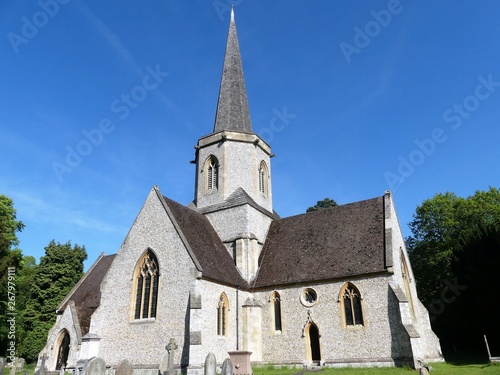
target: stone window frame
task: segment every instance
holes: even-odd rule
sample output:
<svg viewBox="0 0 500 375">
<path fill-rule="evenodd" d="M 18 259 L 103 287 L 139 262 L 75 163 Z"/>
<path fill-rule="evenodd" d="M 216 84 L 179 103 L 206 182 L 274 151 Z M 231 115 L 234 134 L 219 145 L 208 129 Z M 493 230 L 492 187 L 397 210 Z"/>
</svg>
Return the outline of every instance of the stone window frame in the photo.
<svg viewBox="0 0 500 375">
<path fill-rule="evenodd" d="M 158 309 L 158 299 L 160 283 L 160 268 L 157 256 L 150 247 L 140 257 L 135 267 L 132 282 L 131 321 L 145 321 L 156 320 Z"/>
<path fill-rule="evenodd" d="M 229 337 L 229 299 L 224 291 L 220 296 L 218 301 L 217 308 L 217 336 L 222 337 Z"/>
<path fill-rule="evenodd" d="M 311 307 L 317 304 L 318 300 L 318 294 L 315 289 L 311 288 L 312 287 L 307 287 L 302 290 L 299 298 L 301 303 L 306 307 Z"/>
<path fill-rule="evenodd" d="M 272 332 L 276 334 L 281 334 L 283 330 L 282 299 L 280 293 L 277 291 L 273 291 L 269 300 L 270 306 L 272 326 Z"/>
<path fill-rule="evenodd" d="M 266 164 L 264 160 L 262 160 L 259 165 L 258 174 L 258 184 L 259 192 L 265 196 L 266 197 L 268 196 L 269 190 L 269 169 Z"/>
<path fill-rule="evenodd" d="M 338 302 L 340 306 L 340 310 L 342 319 L 342 324 L 343 328 L 353 329 L 354 328 L 362 328 L 366 327 L 366 317 L 364 309 L 364 301 L 358 287 L 351 282 L 346 282 L 341 288 L 339 293 Z M 349 301 L 349 305 L 344 304 L 347 298 Z M 346 290 L 350 292 L 346 299 Z M 350 316 L 348 320 L 348 313 L 350 313 Z M 352 297 L 358 297 L 357 300 Z"/>
<path fill-rule="evenodd" d="M 220 184 L 220 164 L 216 156 L 211 154 L 207 158 L 204 163 L 202 171 L 204 175 L 203 177 L 204 183 L 204 189 L 205 193 L 212 193 L 218 191 Z"/>
<path fill-rule="evenodd" d="M 71 347 L 71 336 L 69 332 L 65 327 L 59 333 L 54 346 L 55 362 L 55 370 L 59 371 L 62 368 L 66 367 L 69 359 Z"/>
</svg>

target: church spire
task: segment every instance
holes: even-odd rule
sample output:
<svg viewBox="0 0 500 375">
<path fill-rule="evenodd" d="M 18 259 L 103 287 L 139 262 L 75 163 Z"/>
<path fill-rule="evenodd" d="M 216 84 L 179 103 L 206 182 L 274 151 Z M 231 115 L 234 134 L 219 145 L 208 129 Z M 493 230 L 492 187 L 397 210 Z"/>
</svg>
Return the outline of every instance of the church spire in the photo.
<svg viewBox="0 0 500 375">
<path fill-rule="evenodd" d="M 249 110 L 244 79 L 241 59 L 239 45 L 234 16 L 234 9 L 231 9 L 231 17 L 226 47 L 224 62 L 214 127 L 214 133 L 227 130 L 246 132 L 253 133 L 250 119 Z"/>
</svg>

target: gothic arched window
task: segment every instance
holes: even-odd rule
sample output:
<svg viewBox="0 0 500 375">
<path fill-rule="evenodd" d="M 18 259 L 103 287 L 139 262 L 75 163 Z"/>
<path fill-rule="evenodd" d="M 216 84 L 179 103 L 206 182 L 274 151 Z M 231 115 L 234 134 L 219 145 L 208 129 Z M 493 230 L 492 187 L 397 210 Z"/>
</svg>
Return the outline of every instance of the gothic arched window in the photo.
<svg viewBox="0 0 500 375">
<path fill-rule="evenodd" d="M 208 157 L 205 163 L 204 169 L 205 177 L 205 186 L 207 191 L 213 191 L 218 189 L 219 185 L 219 164 L 217 158 L 212 155 Z"/>
<path fill-rule="evenodd" d="M 219 299 L 217 310 L 217 335 L 222 336 L 228 336 L 229 309 L 229 302 L 226 294 L 222 293 Z"/>
<path fill-rule="evenodd" d="M 269 175 L 267 166 L 265 162 L 261 161 L 259 168 L 258 174 L 259 184 L 259 190 L 263 195 L 267 196 L 268 194 L 269 186 L 268 188 L 269 179 Z"/>
<path fill-rule="evenodd" d="M 362 299 L 359 291 L 352 283 L 346 283 L 342 289 L 340 295 L 340 301 L 342 308 L 345 327 L 346 326 L 364 325 L 362 305 Z"/>
<path fill-rule="evenodd" d="M 274 331 L 282 331 L 282 324 L 281 303 L 281 298 L 279 293 L 277 292 L 273 292 L 270 299 L 272 315 L 273 320 L 274 324 Z"/>
<path fill-rule="evenodd" d="M 134 276 L 135 290 L 135 308 L 134 319 L 138 319 L 155 318 L 157 310 L 158 286 L 159 280 L 159 269 L 156 257 L 151 250 L 148 250 L 138 263 Z"/>
</svg>

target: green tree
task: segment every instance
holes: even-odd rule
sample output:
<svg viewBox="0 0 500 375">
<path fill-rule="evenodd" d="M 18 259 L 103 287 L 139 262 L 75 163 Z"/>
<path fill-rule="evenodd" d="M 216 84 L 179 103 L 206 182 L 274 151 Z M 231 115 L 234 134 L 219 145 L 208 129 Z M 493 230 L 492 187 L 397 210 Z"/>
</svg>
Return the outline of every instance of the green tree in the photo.
<svg viewBox="0 0 500 375">
<path fill-rule="evenodd" d="M 423 303 L 428 306 L 436 299 L 440 298 L 442 291 L 455 276 L 451 267 L 452 262 L 456 260 L 461 247 L 461 240 L 469 236 L 480 228 L 486 226 L 500 226 L 500 190 L 492 187 L 487 191 L 477 191 L 474 195 L 467 198 L 458 197 L 454 193 L 436 194 L 433 198 L 426 200 L 417 208 L 412 220 L 409 225 L 413 235 L 407 238 L 406 242 L 416 279 L 419 296 Z"/>
<path fill-rule="evenodd" d="M 21 221 L 17 220 L 16 213 L 12 199 L 2 194 L 0 197 L 0 320 L 0 355 L 5 356 L 8 347 L 9 339 L 8 335 L 9 325 L 6 323 L 8 318 L 7 314 L 8 310 L 8 274 L 9 267 L 14 267 L 15 273 L 19 270 L 19 266 L 22 259 L 22 254 L 21 250 L 17 248 L 19 241 L 17 237 L 17 232 L 23 231 L 24 225 Z"/>
<path fill-rule="evenodd" d="M 311 212 L 332 207 L 338 206 L 338 205 L 335 200 L 328 198 L 326 198 L 320 201 L 317 201 L 317 204 L 314 206 L 307 208 L 306 212 Z"/>
<path fill-rule="evenodd" d="M 45 255 L 40 259 L 40 263 L 35 272 L 31 292 L 31 298 L 27 301 L 26 308 L 23 314 L 23 328 L 25 333 L 22 345 L 22 355 L 29 361 L 34 361 L 44 346 L 48 331 L 54 323 L 56 317 L 55 313 L 58 306 L 67 294 L 83 275 L 84 267 L 83 263 L 87 258 L 85 247 L 77 245 L 71 246 L 70 241 L 65 244 L 56 243 L 53 239 L 45 249 Z"/>
</svg>

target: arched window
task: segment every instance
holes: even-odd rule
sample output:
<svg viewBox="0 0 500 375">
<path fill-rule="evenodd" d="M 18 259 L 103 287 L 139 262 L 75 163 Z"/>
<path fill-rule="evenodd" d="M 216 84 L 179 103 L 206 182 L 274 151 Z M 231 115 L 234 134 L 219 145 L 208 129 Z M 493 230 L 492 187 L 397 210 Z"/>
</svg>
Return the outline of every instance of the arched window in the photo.
<svg viewBox="0 0 500 375">
<path fill-rule="evenodd" d="M 362 299 L 358 289 L 351 283 L 347 283 L 342 289 L 340 295 L 340 301 L 342 308 L 345 327 L 346 326 L 364 325 L 363 313 L 362 308 Z"/>
<path fill-rule="evenodd" d="M 225 293 L 222 293 L 219 299 L 219 302 L 217 308 L 217 335 L 222 336 L 228 336 L 229 308 L 229 302 L 227 297 Z"/>
<path fill-rule="evenodd" d="M 412 296 L 410 288 L 410 284 L 411 280 L 409 273 L 408 267 L 406 262 L 405 257 L 403 252 L 401 252 L 401 264 L 402 274 L 404 289 L 406 295 L 409 303 L 410 310 L 412 314 L 413 318 L 416 318 Z"/>
<path fill-rule="evenodd" d="M 266 196 L 268 195 L 268 189 L 269 175 L 267 166 L 265 162 L 261 161 L 259 168 L 258 174 L 259 178 L 259 191 Z"/>
<path fill-rule="evenodd" d="M 155 318 L 157 310 L 158 285 L 159 281 L 159 272 L 158 261 L 152 251 L 148 250 L 138 263 L 135 273 L 134 281 L 135 283 L 135 311 L 134 318 L 138 319 Z"/>
<path fill-rule="evenodd" d="M 281 307 L 281 298 L 279 293 L 277 292 L 273 292 L 271 296 L 270 302 L 271 304 L 272 315 L 274 322 L 274 330 L 277 331 L 282 331 Z"/>
<path fill-rule="evenodd" d="M 213 191 L 218 189 L 219 185 L 219 164 L 217 158 L 212 155 L 208 157 L 205 163 L 204 171 L 205 175 L 205 182 L 206 180 L 205 186 L 207 191 Z"/>
</svg>

